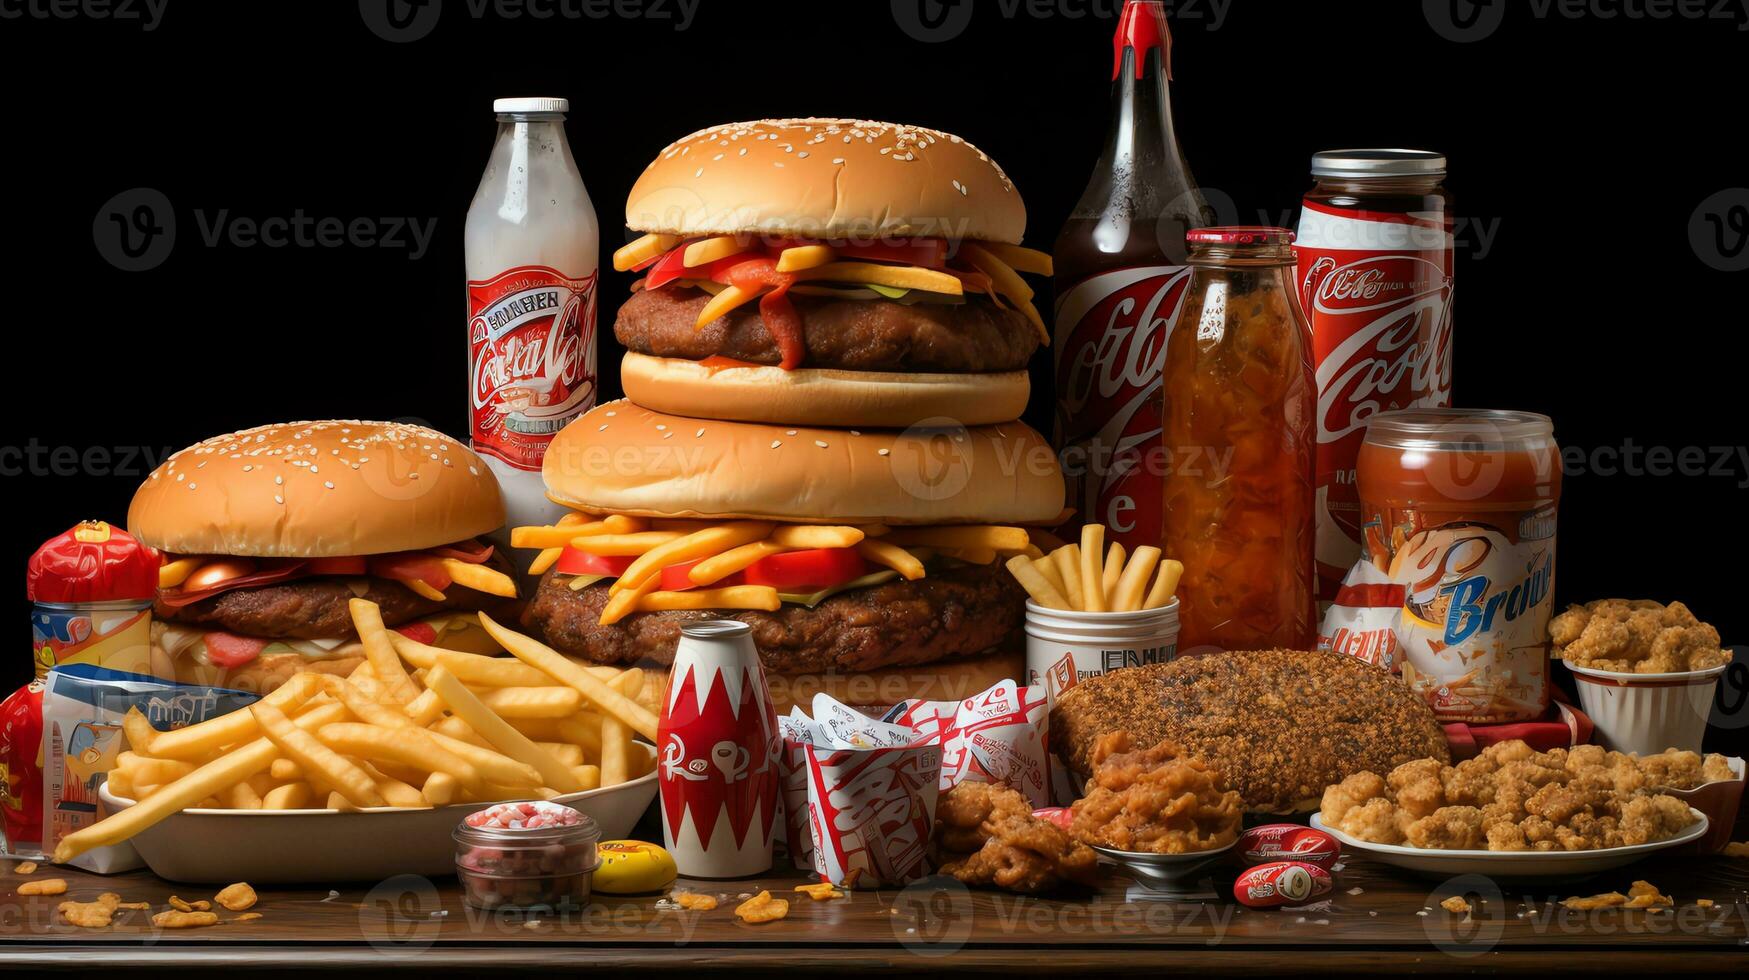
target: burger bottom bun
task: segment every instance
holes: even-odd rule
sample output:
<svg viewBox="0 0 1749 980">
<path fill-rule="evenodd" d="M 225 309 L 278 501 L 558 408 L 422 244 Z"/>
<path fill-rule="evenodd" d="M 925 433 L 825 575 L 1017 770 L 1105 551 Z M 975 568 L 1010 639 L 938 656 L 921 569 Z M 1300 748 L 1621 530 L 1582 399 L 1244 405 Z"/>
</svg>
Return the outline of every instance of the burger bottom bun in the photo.
<svg viewBox="0 0 1749 980">
<path fill-rule="evenodd" d="M 968 426 L 1010 422 L 1022 416 L 1030 396 L 1030 380 L 1027 371 L 970 374 L 875 372 L 814 368 L 790 370 L 762 365 L 715 367 L 696 361 L 627 352 L 622 362 L 622 383 L 627 397 L 639 406 L 658 412 L 697 418 L 763 423 L 837 427 L 902 428 L 925 422 L 939 426 L 947 421 Z"/>
</svg>

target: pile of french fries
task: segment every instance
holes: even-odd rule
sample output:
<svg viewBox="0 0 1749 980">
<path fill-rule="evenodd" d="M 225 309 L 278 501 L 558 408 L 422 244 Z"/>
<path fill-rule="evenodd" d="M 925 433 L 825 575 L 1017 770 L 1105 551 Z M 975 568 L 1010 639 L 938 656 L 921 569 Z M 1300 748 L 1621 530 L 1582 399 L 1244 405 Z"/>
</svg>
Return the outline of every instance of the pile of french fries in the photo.
<svg viewBox="0 0 1749 980">
<path fill-rule="evenodd" d="M 759 521 L 716 521 L 643 518 L 613 515 L 594 520 L 575 512 L 551 525 L 513 528 L 512 547 L 542 549 L 528 571 L 538 576 L 553 566 L 566 546 L 599 557 L 630 557 L 635 559 L 610 586 L 611 595 L 599 619 L 604 626 L 633 613 L 680 609 L 754 609 L 774 611 L 781 605 L 777 589 L 758 585 L 712 587 L 763 558 L 793 550 L 855 547 L 870 564 L 894 570 L 907 581 L 925 577 L 924 563 L 936 554 L 985 565 L 1007 555 L 1044 558 L 1024 528 L 1001 526 L 920 526 L 916 527 L 804 525 Z M 660 591 L 663 568 L 696 561 L 687 577 L 696 588 L 680 591 Z"/>
<path fill-rule="evenodd" d="M 174 731 L 158 733 L 136 708 L 122 722 L 129 747 L 107 779 L 112 793 L 137 803 L 61 840 L 53 859 L 62 863 L 90 849 L 122 842 L 182 809 L 203 807 L 269 810 L 419 808 L 459 803 L 554 797 L 622 783 L 653 771 L 653 751 L 634 744 L 634 735 L 656 740 L 657 717 L 634 699 L 644 684 L 643 671 L 584 665 L 479 614 L 483 625 L 513 658 L 460 653 L 425 645 L 386 629 L 376 604 L 353 598 L 349 608 L 368 659 L 346 678 L 304 671 L 244 709 Z"/>
<path fill-rule="evenodd" d="M 1165 606 L 1172 601 L 1185 567 L 1179 560 L 1164 559 L 1161 549 L 1143 545 L 1127 556 L 1122 544 L 1115 542 L 1105 547 L 1106 527 L 1098 524 L 1084 525 L 1080 542 L 1065 544 L 1040 557 L 1017 555 L 1008 559 L 1006 567 L 1039 606 L 1064 611 L 1103 612 L 1137 611 Z"/>
</svg>

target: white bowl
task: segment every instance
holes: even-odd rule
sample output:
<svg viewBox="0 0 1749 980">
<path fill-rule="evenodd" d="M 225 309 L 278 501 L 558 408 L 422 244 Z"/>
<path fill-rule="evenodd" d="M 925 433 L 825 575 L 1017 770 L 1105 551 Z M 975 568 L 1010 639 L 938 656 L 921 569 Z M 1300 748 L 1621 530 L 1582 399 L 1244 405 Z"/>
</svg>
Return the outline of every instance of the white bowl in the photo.
<svg viewBox="0 0 1749 980">
<path fill-rule="evenodd" d="M 173 815 L 136 835 L 130 842 L 155 875 L 171 881 L 209 883 L 247 881 L 254 885 L 317 882 L 379 881 L 400 873 L 440 877 L 454 873 L 454 828 L 464 817 L 493 804 L 472 803 L 433 808 L 386 808 L 363 811 L 323 809 L 284 810 L 190 809 Z M 560 796 L 553 799 L 592 817 L 600 827 L 603 841 L 627 837 L 657 794 L 655 770 L 643 776 L 615 786 Z M 113 795 L 105 785 L 99 795 L 109 812 L 118 812 L 136 802 Z M 635 742 L 653 755 L 653 746 Z"/>
<path fill-rule="evenodd" d="M 1709 824 L 1706 814 L 1690 807 L 1698 821 L 1676 837 L 1657 843 L 1581 851 L 1548 851 L 1439 850 L 1373 843 L 1356 839 L 1326 825 L 1319 814 L 1312 814 L 1311 825 L 1337 838 L 1350 852 L 1424 876 L 1450 877 L 1469 874 L 1483 875 L 1501 883 L 1555 882 L 1585 878 L 1638 861 L 1652 853 L 1684 845 L 1706 835 Z"/>
<path fill-rule="evenodd" d="M 1575 679 L 1582 708 L 1593 721 L 1601 744 L 1612 750 L 1645 755 L 1659 753 L 1671 748 L 1700 752 L 1718 681 L 1729 666 L 1728 662 L 1710 670 L 1664 673 L 1621 673 L 1567 664 Z"/>
</svg>

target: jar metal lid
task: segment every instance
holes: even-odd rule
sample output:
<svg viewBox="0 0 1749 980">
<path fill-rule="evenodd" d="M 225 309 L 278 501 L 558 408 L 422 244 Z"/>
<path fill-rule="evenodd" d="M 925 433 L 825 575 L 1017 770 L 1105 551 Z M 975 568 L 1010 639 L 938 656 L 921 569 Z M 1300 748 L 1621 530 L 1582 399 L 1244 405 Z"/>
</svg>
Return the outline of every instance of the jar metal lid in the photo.
<svg viewBox="0 0 1749 980">
<path fill-rule="evenodd" d="M 1430 409 L 1411 409 L 1380 413 L 1369 420 L 1364 441 L 1372 445 L 1431 450 L 1469 450 L 1547 445 L 1553 438 L 1553 422 L 1548 416 L 1524 411 L 1434 408 Z"/>
<path fill-rule="evenodd" d="M 1446 173 L 1447 161 L 1444 155 L 1430 151 L 1410 149 L 1343 149 L 1317 152 L 1312 156 L 1311 174 L 1315 177 L 1340 177 L 1373 178 L 1431 176 L 1442 176 Z"/>
</svg>

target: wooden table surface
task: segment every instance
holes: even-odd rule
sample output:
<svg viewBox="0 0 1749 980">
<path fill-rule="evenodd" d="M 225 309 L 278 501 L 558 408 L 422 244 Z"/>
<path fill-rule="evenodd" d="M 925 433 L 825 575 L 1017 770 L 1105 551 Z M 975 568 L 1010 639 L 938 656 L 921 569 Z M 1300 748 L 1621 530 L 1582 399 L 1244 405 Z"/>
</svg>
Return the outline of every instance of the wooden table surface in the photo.
<svg viewBox="0 0 1749 980">
<path fill-rule="evenodd" d="M 704 970 L 761 973 L 787 968 L 849 972 L 905 970 L 1160 972 L 1210 969 L 1233 975 L 1307 971 L 1467 973 L 1488 969 L 1522 969 L 1553 973 L 1696 973 L 1743 969 L 1749 953 L 1749 859 L 1656 857 L 1578 885 L 1496 888 L 1488 881 L 1419 879 L 1368 860 L 1346 856 L 1333 895 L 1300 910 L 1251 910 L 1231 901 L 1232 870 L 1215 874 L 1204 897 L 1166 896 L 1137 887 L 1112 868 L 1093 896 L 1026 899 L 934 878 L 905 887 L 857 891 L 840 900 L 818 903 L 791 891 L 805 876 L 783 870 L 751 882 L 681 882 L 681 887 L 720 895 L 723 907 L 708 913 L 657 908 L 660 896 L 600 896 L 581 913 L 491 914 L 465 907 L 454 880 L 411 877 L 328 888 L 262 888 L 258 920 L 180 931 L 154 929 L 146 911 L 123 912 L 109 929 L 83 930 L 61 922 L 55 908 L 64 899 L 92 900 L 106 890 L 162 908 L 170 895 L 210 899 L 214 887 L 167 884 L 144 871 L 106 877 L 45 866 L 32 877 L 63 877 L 70 885 L 65 897 L 20 897 L 9 860 L 0 867 L 0 965 L 20 969 L 285 970 L 406 968 L 477 972 L 486 968 Z M 1625 889 L 1636 878 L 1647 878 L 1677 900 L 1674 909 L 1574 912 L 1555 904 L 1564 896 Z M 765 888 L 792 900 L 789 918 L 757 927 L 741 923 L 732 912 L 737 897 Z M 1445 912 L 1438 902 L 1460 891 L 1470 895 L 1476 910 L 1468 917 Z"/>
</svg>

